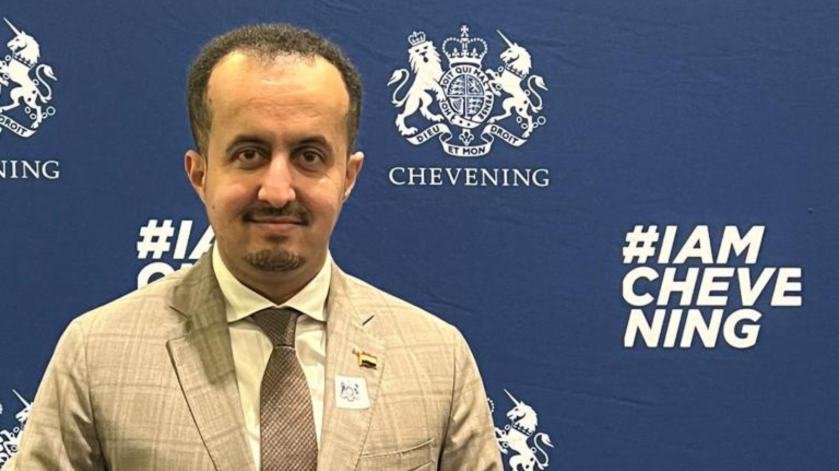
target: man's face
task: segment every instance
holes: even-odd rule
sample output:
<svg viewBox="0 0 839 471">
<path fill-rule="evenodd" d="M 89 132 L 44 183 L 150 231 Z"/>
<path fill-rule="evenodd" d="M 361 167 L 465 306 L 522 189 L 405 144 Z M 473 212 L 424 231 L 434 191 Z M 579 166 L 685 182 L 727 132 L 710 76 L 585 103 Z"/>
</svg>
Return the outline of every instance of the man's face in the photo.
<svg viewBox="0 0 839 471">
<path fill-rule="evenodd" d="M 216 245 L 225 263 L 234 275 L 247 285 L 262 285 L 290 280 L 307 282 L 319 270 L 325 259 L 329 240 L 344 201 L 353 187 L 364 157 L 359 153 L 348 157 L 347 115 L 349 108 L 349 97 L 339 71 L 323 58 L 281 57 L 269 62 L 237 51 L 224 58 L 211 73 L 207 93 L 211 115 L 211 124 L 206 156 L 188 151 L 185 164 L 191 182 L 204 203 L 216 237 Z"/>
</svg>

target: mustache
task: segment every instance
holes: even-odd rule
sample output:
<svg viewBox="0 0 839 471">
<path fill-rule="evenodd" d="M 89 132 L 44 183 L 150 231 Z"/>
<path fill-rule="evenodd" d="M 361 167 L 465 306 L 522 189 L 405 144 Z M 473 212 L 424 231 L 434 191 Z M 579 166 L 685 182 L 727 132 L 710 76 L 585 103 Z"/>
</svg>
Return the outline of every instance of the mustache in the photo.
<svg viewBox="0 0 839 471">
<path fill-rule="evenodd" d="M 310 223 L 311 218 L 310 213 L 301 205 L 295 202 L 291 202 L 279 208 L 268 206 L 259 206 L 248 209 L 243 216 L 245 221 L 252 222 L 265 219 L 284 217 L 291 218 L 303 225 Z"/>
</svg>

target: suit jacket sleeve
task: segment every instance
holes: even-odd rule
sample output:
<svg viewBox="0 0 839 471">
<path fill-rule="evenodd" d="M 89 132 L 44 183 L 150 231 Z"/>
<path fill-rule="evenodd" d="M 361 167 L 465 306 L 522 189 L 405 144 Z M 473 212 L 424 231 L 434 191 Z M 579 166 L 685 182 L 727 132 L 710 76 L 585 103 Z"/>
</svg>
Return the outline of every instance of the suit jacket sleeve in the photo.
<svg viewBox="0 0 839 471">
<path fill-rule="evenodd" d="M 87 364 L 85 335 L 80 320 L 75 320 L 67 329 L 60 340 L 37 393 L 30 416 L 23 431 L 21 444 L 17 454 L 3 471 L 71 471 L 106 470 L 97 435 L 91 405 Z"/>
<path fill-rule="evenodd" d="M 439 471 L 502 471 L 500 454 L 493 432 L 493 424 L 483 383 L 474 358 L 464 338 L 458 331 L 455 340 L 455 366 L 455 381 L 449 423 L 441 451 Z"/>
</svg>

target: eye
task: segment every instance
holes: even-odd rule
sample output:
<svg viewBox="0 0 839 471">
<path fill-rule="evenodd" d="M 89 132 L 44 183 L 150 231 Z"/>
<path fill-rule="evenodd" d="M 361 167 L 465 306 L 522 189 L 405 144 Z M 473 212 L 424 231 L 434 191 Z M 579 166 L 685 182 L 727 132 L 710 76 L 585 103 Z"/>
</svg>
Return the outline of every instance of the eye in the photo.
<svg viewBox="0 0 839 471">
<path fill-rule="evenodd" d="M 260 163 L 263 159 L 263 153 L 257 149 L 249 148 L 237 151 L 234 155 L 234 159 L 240 164 L 247 166 L 254 166 Z"/>
<path fill-rule="evenodd" d="M 314 149 L 302 149 L 298 154 L 298 158 L 301 164 L 307 167 L 314 167 L 319 166 L 326 161 L 322 153 Z"/>
</svg>

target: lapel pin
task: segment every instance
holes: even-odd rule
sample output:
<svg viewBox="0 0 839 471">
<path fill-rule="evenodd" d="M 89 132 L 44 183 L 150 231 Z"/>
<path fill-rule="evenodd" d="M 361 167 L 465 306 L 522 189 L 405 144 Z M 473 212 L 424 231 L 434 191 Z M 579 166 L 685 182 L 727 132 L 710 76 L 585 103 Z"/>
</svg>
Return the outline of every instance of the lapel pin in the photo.
<svg viewBox="0 0 839 471">
<path fill-rule="evenodd" d="M 359 367 L 375 369 L 377 368 L 377 357 L 371 353 L 361 350 L 353 349 L 353 353 L 357 358 Z"/>
</svg>

